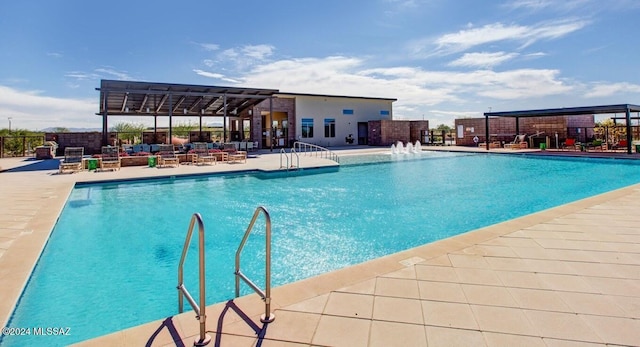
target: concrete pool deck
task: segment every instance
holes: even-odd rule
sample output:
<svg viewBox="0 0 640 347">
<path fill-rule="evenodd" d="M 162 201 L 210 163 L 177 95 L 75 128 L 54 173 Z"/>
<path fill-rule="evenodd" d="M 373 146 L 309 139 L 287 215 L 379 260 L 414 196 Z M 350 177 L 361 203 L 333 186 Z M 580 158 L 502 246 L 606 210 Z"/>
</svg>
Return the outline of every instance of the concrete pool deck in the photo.
<svg viewBox="0 0 640 347">
<path fill-rule="evenodd" d="M 273 289 L 272 307 L 277 319 L 266 326 L 258 319 L 264 312 L 264 304 L 256 294 L 207 307 L 207 327 L 213 346 L 497 346 L 569 346 L 640 345 L 640 214 L 640 184 L 628 187 L 505 222 Z M 35 161 L 22 158 L 0 159 L 0 166 L 9 171 L 0 172 L 0 279 L 0 317 L 4 326 L 75 182 L 239 170 L 279 168 L 279 154 L 262 153 L 256 158 L 249 158 L 246 164 L 222 164 L 198 167 L 183 165 L 178 168 L 156 169 L 144 167 L 126 167 L 117 172 L 81 173 L 56 176 L 57 166 L 47 168 L 53 161 Z M 78 345 L 139 345 L 162 346 L 191 345 L 198 334 L 198 323 L 192 311 L 83 342 Z M 327 159 L 301 158 L 301 166 L 314 167 L 332 164 Z M 352 151 L 338 151 L 340 155 L 359 152 L 381 152 L 381 147 Z"/>
</svg>

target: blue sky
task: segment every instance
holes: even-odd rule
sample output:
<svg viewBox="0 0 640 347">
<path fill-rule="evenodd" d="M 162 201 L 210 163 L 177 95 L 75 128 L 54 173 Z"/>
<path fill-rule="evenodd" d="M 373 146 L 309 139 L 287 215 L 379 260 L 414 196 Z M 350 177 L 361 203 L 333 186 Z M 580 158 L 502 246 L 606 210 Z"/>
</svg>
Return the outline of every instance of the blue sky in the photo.
<svg viewBox="0 0 640 347">
<path fill-rule="evenodd" d="M 640 0 L 511 0 L 497 1 L 457 0 L 360 0 L 203 1 L 150 1 L 23 0 L 0 2 L 0 128 L 7 127 L 10 116 L 14 128 L 42 129 L 48 127 L 101 127 L 97 104 L 100 79 L 113 79 L 277 89 L 287 92 L 395 98 L 394 115 L 396 119 L 429 119 L 432 125 L 453 123 L 454 118 L 482 116 L 482 112 L 622 103 L 640 104 L 640 20 Z"/>
</svg>

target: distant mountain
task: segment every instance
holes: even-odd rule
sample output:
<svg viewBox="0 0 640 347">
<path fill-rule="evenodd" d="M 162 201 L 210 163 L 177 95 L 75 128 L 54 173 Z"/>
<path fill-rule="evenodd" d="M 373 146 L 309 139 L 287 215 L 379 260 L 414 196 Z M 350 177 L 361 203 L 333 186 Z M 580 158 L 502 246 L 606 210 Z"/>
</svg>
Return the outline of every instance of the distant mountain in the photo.
<svg viewBox="0 0 640 347">
<path fill-rule="evenodd" d="M 102 132 L 102 128 L 67 128 L 69 132 Z M 43 132 L 55 132 L 57 128 L 55 127 L 49 127 L 41 130 Z"/>
</svg>

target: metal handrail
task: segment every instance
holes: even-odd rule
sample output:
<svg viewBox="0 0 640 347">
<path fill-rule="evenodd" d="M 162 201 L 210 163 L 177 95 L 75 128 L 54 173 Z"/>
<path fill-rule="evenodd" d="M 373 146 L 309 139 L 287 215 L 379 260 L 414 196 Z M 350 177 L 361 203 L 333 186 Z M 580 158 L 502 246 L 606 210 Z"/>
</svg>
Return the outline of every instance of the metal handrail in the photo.
<svg viewBox="0 0 640 347">
<path fill-rule="evenodd" d="M 332 160 L 339 163 L 339 159 L 338 155 L 328 149 L 327 148 L 312 144 L 298 141 L 293 144 L 292 148 L 297 150 L 297 152 L 308 153 L 312 155 L 318 156 Z"/>
<path fill-rule="evenodd" d="M 288 170 L 289 166 L 289 158 L 284 148 L 283 147 L 280 151 L 280 169 L 287 168 Z M 282 163 L 283 154 L 286 159 L 286 166 L 283 166 Z"/>
<path fill-rule="evenodd" d="M 298 154 L 295 149 L 296 148 L 291 148 L 290 152 L 291 154 L 291 159 L 292 163 L 291 164 L 291 168 L 300 168 L 300 159 Z M 296 164 L 294 165 L 293 161 L 293 157 L 295 154 L 296 160 Z"/>
<path fill-rule="evenodd" d="M 194 346 L 205 346 L 211 341 L 211 337 L 206 332 L 206 306 L 205 283 L 205 249 L 204 226 L 202 219 L 199 213 L 193 213 L 187 233 L 178 269 L 178 299 L 179 313 L 183 313 L 183 296 L 186 296 L 188 302 L 196 313 L 196 318 L 199 320 L 200 328 L 199 340 L 194 341 Z M 195 301 L 184 285 L 184 273 L 183 268 L 196 221 L 198 223 L 199 249 L 199 306 Z"/>
<path fill-rule="evenodd" d="M 255 291 L 265 302 L 265 314 L 261 316 L 261 321 L 264 323 L 270 323 L 275 319 L 275 315 L 270 312 L 271 296 L 271 225 L 270 216 L 267 210 L 262 206 L 258 206 L 255 211 L 251 221 L 244 235 L 235 255 L 235 296 L 236 298 L 240 296 L 240 278 Z M 266 253 L 265 276 L 265 291 L 262 290 L 244 274 L 240 271 L 240 256 L 243 248 L 261 211 L 264 214 L 266 227 Z"/>
</svg>

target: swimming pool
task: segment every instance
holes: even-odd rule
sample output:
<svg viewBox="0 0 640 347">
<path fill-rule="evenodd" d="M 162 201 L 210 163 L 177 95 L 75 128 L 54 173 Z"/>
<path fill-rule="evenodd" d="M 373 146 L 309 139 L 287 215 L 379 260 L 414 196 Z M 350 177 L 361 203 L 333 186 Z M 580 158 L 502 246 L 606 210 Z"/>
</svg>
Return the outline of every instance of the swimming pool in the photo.
<svg viewBox="0 0 640 347">
<path fill-rule="evenodd" d="M 307 171 L 316 175 L 285 174 L 251 174 L 211 176 L 78 186 L 72 193 L 10 323 L 13 327 L 36 326 L 72 327 L 71 337 L 47 337 L 46 345 L 67 344 L 177 313 L 176 269 L 189 220 L 193 212 L 202 212 L 208 236 L 208 302 L 213 303 L 233 297 L 233 255 L 256 206 L 265 205 L 271 213 L 273 226 L 273 285 L 279 285 L 360 262 L 606 191 L 640 182 L 640 167 L 632 161 L 610 160 L 555 160 L 497 155 L 441 155 L 427 155 L 421 160 L 396 160 L 369 166 L 362 157 L 343 157 L 341 170 Z M 244 260 L 261 259 L 263 236 L 259 233 L 247 243 Z M 195 241 L 187 265 L 187 286 L 195 294 Z M 4 338 L 3 345 L 31 345 L 42 341 L 32 336 L 33 340 Z M 261 279 L 262 268 L 259 260 L 254 266 L 243 264 L 251 278 Z"/>
</svg>

